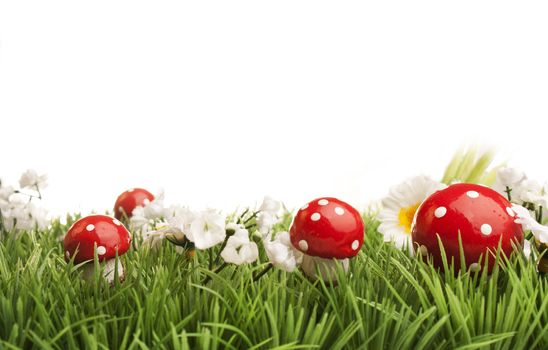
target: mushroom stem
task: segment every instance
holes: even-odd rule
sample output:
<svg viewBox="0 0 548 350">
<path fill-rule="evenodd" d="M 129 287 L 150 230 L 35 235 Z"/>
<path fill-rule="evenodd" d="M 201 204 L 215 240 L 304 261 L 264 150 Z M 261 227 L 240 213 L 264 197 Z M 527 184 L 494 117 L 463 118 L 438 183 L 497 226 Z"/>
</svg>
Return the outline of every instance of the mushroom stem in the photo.
<svg viewBox="0 0 548 350">
<path fill-rule="evenodd" d="M 113 258 L 99 264 L 99 268 L 101 269 L 101 275 L 110 285 L 114 284 L 114 280 L 115 276 L 117 270 L 119 281 L 122 282 L 125 278 L 125 274 L 123 265 L 120 259 L 118 259 L 118 264 L 116 264 L 116 260 L 117 259 Z M 93 279 L 95 272 L 95 266 L 94 262 L 89 262 L 83 266 L 83 278 L 88 281 L 90 281 Z"/>
<path fill-rule="evenodd" d="M 348 272 L 349 264 L 349 259 L 325 259 L 304 254 L 303 259 L 301 267 L 305 274 L 314 280 L 320 278 L 327 282 L 335 282 L 337 278 L 337 263 L 341 264 L 342 267 L 345 273 Z"/>
</svg>

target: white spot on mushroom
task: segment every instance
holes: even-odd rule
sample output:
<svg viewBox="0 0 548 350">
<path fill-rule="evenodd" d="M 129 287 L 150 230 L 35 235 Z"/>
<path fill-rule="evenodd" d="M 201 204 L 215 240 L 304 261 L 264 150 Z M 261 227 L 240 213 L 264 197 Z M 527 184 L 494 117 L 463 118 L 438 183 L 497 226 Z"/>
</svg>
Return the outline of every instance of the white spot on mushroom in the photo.
<svg viewBox="0 0 548 350">
<path fill-rule="evenodd" d="M 352 250 L 357 250 L 359 246 L 359 242 L 358 240 L 354 240 L 351 245 Z"/>
<path fill-rule="evenodd" d="M 94 230 L 95 228 L 95 226 L 93 224 L 89 224 L 86 226 L 86 230 L 90 232 Z"/>
<path fill-rule="evenodd" d="M 316 221 L 320 220 L 321 216 L 320 213 L 319 213 L 315 212 L 317 213 L 313 213 L 310 218 L 311 218 L 312 221 Z"/>
<path fill-rule="evenodd" d="M 308 244 L 306 240 L 300 240 L 298 243 L 299 247 L 301 250 L 306 252 L 308 249 Z"/>
<path fill-rule="evenodd" d="M 119 207 L 118 210 L 120 213 L 124 212 L 124 209 L 121 207 Z"/>
<path fill-rule="evenodd" d="M 334 210 L 337 215 L 344 215 L 345 212 L 343 208 L 339 207 L 336 207 Z"/>
<path fill-rule="evenodd" d="M 470 271 L 475 272 L 479 271 L 481 267 L 478 263 L 471 263 L 469 267 Z"/>
<path fill-rule="evenodd" d="M 148 199 L 144 199 L 143 201 L 144 205 L 146 205 L 150 204 L 150 200 Z"/>
<path fill-rule="evenodd" d="M 306 204 L 300 208 L 302 209 L 300 210 L 304 210 L 308 208 L 309 206 L 308 202 L 307 204 Z"/>
<path fill-rule="evenodd" d="M 479 197 L 479 193 L 476 191 L 469 191 L 466 193 L 468 197 L 474 199 Z"/>
<path fill-rule="evenodd" d="M 507 212 L 509 216 L 514 217 L 515 217 L 516 214 L 515 213 L 510 207 L 506 207 L 506 212 Z"/>
<path fill-rule="evenodd" d="M 435 211 L 434 214 L 436 218 L 441 218 L 445 216 L 447 212 L 447 209 L 445 207 L 441 206 L 442 207 L 438 207 Z"/>
<path fill-rule="evenodd" d="M 480 229 L 482 234 L 488 236 L 486 235 L 490 235 L 492 232 L 492 227 L 488 224 L 483 224 Z"/>
<path fill-rule="evenodd" d="M 418 253 L 423 256 L 426 256 L 428 254 L 428 250 L 426 246 L 424 245 L 420 245 L 418 248 Z"/>
<path fill-rule="evenodd" d="M 104 246 L 101 246 L 97 247 L 97 254 L 100 255 L 104 255 L 106 252 L 106 248 Z"/>
<path fill-rule="evenodd" d="M 122 225 L 120 224 L 122 223 L 118 220 L 117 219 L 113 219 L 113 223 L 118 226 Z"/>
<path fill-rule="evenodd" d="M 69 251 L 67 250 L 65 253 L 66 258 L 69 259 L 70 259 L 70 255 L 71 255 Z"/>
<path fill-rule="evenodd" d="M 127 191 L 128 192 L 132 192 L 136 189 L 132 188 Z"/>
<path fill-rule="evenodd" d="M 328 204 L 329 202 L 329 201 L 325 199 L 322 199 L 318 201 L 318 204 L 324 206 Z"/>
</svg>

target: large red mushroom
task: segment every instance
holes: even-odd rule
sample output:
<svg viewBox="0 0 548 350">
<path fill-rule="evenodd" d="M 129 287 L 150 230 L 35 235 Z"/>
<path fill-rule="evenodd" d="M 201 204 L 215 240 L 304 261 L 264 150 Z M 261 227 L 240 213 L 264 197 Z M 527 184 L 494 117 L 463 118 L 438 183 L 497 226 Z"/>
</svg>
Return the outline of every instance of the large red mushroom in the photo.
<svg viewBox="0 0 548 350">
<path fill-rule="evenodd" d="M 308 276 L 314 279 L 319 277 L 327 281 L 334 281 L 336 277 L 336 260 L 340 262 L 344 270 L 348 271 L 349 259 L 357 255 L 363 243 L 364 235 L 364 224 L 360 213 L 350 205 L 336 198 L 325 197 L 311 201 L 299 210 L 293 221 L 290 231 L 290 237 L 293 246 L 304 254 L 301 268 Z M 317 274 L 319 266 L 320 277 Z"/>
<path fill-rule="evenodd" d="M 69 260 L 73 259 L 75 263 L 88 262 L 84 266 L 84 276 L 87 280 L 92 277 L 94 272 L 94 254 L 97 253 L 98 260 L 104 265 L 102 272 L 104 278 L 110 283 L 114 282 L 115 271 L 117 270 L 120 280 L 124 280 L 124 268 L 119 258 L 118 261 L 118 266 L 115 266 L 116 256 L 121 256 L 129 249 L 131 242 L 131 237 L 129 232 L 119 220 L 105 215 L 92 215 L 83 218 L 75 222 L 68 231 L 64 239 L 65 258 Z"/>
<path fill-rule="evenodd" d="M 460 234 L 466 267 L 473 271 L 481 269 L 487 258 L 489 272 L 493 268 L 497 250 L 500 243 L 501 251 L 508 257 L 513 251 L 512 243 L 520 245 L 524 242 L 522 227 L 514 222 L 516 214 L 512 209 L 512 204 L 505 198 L 495 191 L 482 185 L 461 183 L 452 185 L 443 190 L 435 192 L 422 203 L 416 214 L 412 230 L 412 239 L 415 250 L 418 254 L 426 256 L 431 255 L 436 266 L 441 269 L 443 263 L 438 238 L 442 243 L 449 264 L 454 263 L 456 270 L 461 268 L 459 241 Z"/>
<path fill-rule="evenodd" d="M 115 203 L 114 210 L 114 214 L 117 219 L 120 220 L 125 217 L 130 218 L 134 209 L 138 206 L 143 206 L 149 203 L 154 200 L 155 196 L 148 191 L 144 189 L 140 188 L 133 188 L 126 191 L 119 195 Z"/>
</svg>

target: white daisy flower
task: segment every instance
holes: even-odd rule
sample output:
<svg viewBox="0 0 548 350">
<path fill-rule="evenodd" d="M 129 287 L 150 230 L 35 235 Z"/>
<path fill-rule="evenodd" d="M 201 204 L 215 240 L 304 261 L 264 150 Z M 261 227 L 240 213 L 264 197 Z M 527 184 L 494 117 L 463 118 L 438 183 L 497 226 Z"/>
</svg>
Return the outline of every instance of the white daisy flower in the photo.
<svg viewBox="0 0 548 350">
<path fill-rule="evenodd" d="M 384 236 L 385 242 L 392 242 L 400 249 L 407 247 L 411 247 L 411 230 L 414 217 L 418 208 L 426 198 L 435 192 L 447 186 L 434 180 L 426 176 L 417 176 L 407 180 L 400 184 L 390 189 L 389 195 L 382 200 L 382 208 L 378 216 L 381 223 L 378 229 Z"/>
<path fill-rule="evenodd" d="M 235 231 L 233 235 L 228 238 L 227 243 L 221 254 L 221 256 L 225 262 L 240 265 L 246 263 L 251 263 L 257 260 L 259 255 L 257 244 L 249 240 L 249 232 L 241 225 L 229 224 L 226 229 L 232 229 Z"/>
<path fill-rule="evenodd" d="M 287 232 L 280 232 L 276 235 L 275 239 L 271 241 L 271 236 L 269 233 L 263 241 L 265 251 L 271 264 L 287 272 L 293 272 L 298 265 L 302 263 L 303 253 L 295 249 L 291 243 L 289 233 Z"/>
</svg>

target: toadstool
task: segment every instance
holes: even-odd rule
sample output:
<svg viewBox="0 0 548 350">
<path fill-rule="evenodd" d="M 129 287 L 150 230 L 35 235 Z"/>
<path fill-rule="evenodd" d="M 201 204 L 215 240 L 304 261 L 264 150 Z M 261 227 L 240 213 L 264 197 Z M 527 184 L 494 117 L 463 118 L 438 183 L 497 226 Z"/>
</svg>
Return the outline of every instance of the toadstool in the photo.
<svg viewBox="0 0 548 350">
<path fill-rule="evenodd" d="M 92 215 L 83 218 L 75 222 L 68 231 L 64 239 L 64 243 L 65 257 L 67 261 L 71 259 L 76 263 L 89 262 L 84 267 L 84 276 L 87 280 L 92 277 L 94 272 L 95 267 L 93 262 L 95 251 L 97 252 L 98 260 L 104 264 L 103 276 L 109 283 L 113 284 L 116 268 L 121 281 L 124 279 L 124 267 L 119 259 L 116 267 L 116 255 L 121 256 L 129 249 L 131 241 L 131 237 L 129 232 L 119 220 L 105 215 Z"/>
<path fill-rule="evenodd" d="M 304 254 L 301 269 L 310 277 L 315 279 L 319 277 L 327 281 L 333 281 L 336 276 L 336 260 L 340 261 L 345 272 L 349 269 L 349 258 L 354 257 L 359 251 L 363 243 L 364 235 L 364 224 L 360 214 L 357 210 L 348 204 L 336 198 L 326 197 L 313 200 L 301 208 L 296 215 L 291 226 L 290 235 L 292 245 Z M 319 267 L 320 276 L 318 276 L 316 266 Z"/>
<path fill-rule="evenodd" d="M 516 214 L 512 209 L 511 202 L 495 191 L 482 185 L 461 183 L 452 185 L 443 190 L 435 192 L 422 203 L 415 216 L 412 232 L 412 240 L 415 251 L 420 255 L 432 255 L 434 263 L 439 269 L 443 266 L 443 262 L 438 237 L 442 244 L 449 264 L 453 261 L 457 272 L 461 266 L 459 235 L 462 242 L 462 248 L 466 266 L 472 271 L 479 271 L 487 258 L 489 272 L 493 268 L 497 249 L 500 243 L 501 251 L 509 257 L 513 250 L 512 243 L 523 244 L 523 232 L 521 226 L 514 222 Z"/>
<path fill-rule="evenodd" d="M 140 188 L 133 188 L 126 191 L 119 195 L 115 203 L 114 210 L 114 214 L 116 219 L 121 220 L 125 216 L 128 218 L 130 218 L 135 207 L 139 206 L 143 206 L 154 200 L 155 196 L 148 191 L 144 189 Z"/>
</svg>

